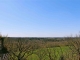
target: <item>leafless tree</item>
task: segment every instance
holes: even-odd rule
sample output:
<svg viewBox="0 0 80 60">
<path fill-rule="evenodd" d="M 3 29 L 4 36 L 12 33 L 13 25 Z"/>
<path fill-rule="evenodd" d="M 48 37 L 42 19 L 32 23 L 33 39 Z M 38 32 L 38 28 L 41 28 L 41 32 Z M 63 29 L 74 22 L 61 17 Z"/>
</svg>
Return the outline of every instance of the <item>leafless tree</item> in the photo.
<svg viewBox="0 0 80 60">
<path fill-rule="evenodd" d="M 32 55 L 34 50 L 34 45 L 31 45 L 33 44 L 29 41 L 23 40 L 21 38 L 15 41 L 10 41 L 6 44 L 9 52 L 9 60 L 27 60 L 28 56 Z"/>
<path fill-rule="evenodd" d="M 67 42 L 69 43 L 69 48 L 71 49 L 72 53 L 77 55 L 78 60 L 80 60 L 80 37 L 78 36 L 74 38 L 70 38 L 69 40 L 71 40 Z"/>
</svg>

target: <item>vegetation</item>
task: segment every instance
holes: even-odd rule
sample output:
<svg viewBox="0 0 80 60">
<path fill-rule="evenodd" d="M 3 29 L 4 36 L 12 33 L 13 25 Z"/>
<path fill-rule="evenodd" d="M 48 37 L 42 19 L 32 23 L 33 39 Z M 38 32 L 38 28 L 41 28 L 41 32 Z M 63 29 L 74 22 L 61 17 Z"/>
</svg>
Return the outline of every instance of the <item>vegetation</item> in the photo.
<svg viewBox="0 0 80 60">
<path fill-rule="evenodd" d="M 71 37 L 63 38 L 15 38 L 7 37 L 6 39 L 5 37 L 4 45 L 7 49 L 9 53 L 8 53 L 6 58 L 9 60 L 80 60 L 80 37 L 74 37 L 76 38 Z"/>
</svg>

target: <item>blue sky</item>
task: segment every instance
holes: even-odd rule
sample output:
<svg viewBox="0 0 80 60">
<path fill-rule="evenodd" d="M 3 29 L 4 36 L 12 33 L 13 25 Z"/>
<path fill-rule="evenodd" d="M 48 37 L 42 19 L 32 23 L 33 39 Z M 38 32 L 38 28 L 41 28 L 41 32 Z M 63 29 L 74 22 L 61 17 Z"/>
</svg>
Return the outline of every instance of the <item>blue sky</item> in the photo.
<svg viewBox="0 0 80 60">
<path fill-rule="evenodd" d="M 8 36 L 15 37 L 61 37 L 68 36 L 72 34 L 73 35 L 77 34 L 80 30 L 80 1 L 78 0 L 0 0 L 0 33 L 4 35 L 7 35 L 8 33 Z"/>
</svg>

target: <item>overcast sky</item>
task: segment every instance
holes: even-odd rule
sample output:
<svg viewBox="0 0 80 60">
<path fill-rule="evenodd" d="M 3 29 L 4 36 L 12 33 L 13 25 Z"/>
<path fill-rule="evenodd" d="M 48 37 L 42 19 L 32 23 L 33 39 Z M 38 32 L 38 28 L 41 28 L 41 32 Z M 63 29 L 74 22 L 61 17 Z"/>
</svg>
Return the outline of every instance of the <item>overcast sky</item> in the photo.
<svg viewBox="0 0 80 60">
<path fill-rule="evenodd" d="M 73 35 L 77 34 L 80 30 L 80 0 L 0 0 L 0 33 L 4 35 L 7 35 L 8 33 L 8 36 L 15 37 L 62 37 L 67 36 L 73 34 Z"/>
</svg>

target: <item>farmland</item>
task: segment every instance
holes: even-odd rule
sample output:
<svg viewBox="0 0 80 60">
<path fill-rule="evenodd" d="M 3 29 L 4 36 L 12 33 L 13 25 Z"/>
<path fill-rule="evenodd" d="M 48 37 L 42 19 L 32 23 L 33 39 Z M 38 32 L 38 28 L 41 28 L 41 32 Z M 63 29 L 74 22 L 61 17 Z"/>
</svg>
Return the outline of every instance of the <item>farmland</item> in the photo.
<svg viewBox="0 0 80 60">
<path fill-rule="evenodd" d="M 15 38 L 7 37 L 9 38 L 5 38 L 4 42 L 4 46 L 7 47 L 8 52 L 9 51 L 7 59 L 10 60 L 79 60 L 80 59 L 79 56 L 80 58 L 79 54 L 80 51 L 79 48 L 80 39 L 79 41 L 80 38 L 79 37 L 75 38 L 68 38 L 70 37 L 66 38 Z"/>
</svg>

